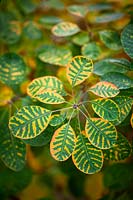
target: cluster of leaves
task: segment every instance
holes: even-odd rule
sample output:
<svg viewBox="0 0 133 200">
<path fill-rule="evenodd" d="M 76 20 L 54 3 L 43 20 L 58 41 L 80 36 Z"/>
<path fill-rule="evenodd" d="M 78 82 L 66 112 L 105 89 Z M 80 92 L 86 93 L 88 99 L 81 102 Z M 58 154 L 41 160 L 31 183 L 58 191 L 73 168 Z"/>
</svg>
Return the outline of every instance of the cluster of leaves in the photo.
<svg viewBox="0 0 133 200">
<path fill-rule="evenodd" d="M 30 98 L 21 92 L 21 85 L 26 81 L 29 70 L 23 58 L 18 54 L 10 52 L 0 56 L 0 82 L 11 89 L 10 95 L 0 103 L 3 107 L 1 109 L 0 133 L 1 135 L 0 143 L 1 147 L 0 154 L 0 158 L 7 166 L 13 170 L 18 171 L 24 167 L 26 155 L 26 144 L 33 146 L 41 146 L 50 142 L 50 151 L 53 158 L 59 161 L 66 161 L 72 154 L 72 159 L 75 166 L 84 173 L 90 174 L 98 172 L 102 168 L 104 159 L 118 161 L 126 158 L 131 155 L 131 145 L 127 139 L 119 130 L 123 123 L 133 127 L 133 115 L 131 111 L 133 103 L 132 95 L 133 95 L 132 65 L 133 52 L 132 47 L 133 25 L 130 19 L 130 14 L 125 7 L 125 12 L 116 12 L 115 5 L 107 3 L 91 4 L 76 4 L 67 6 L 67 15 L 74 17 L 69 21 L 57 16 L 41 16 L 37 22 L 31 21 L 26 21 L 22 24 L 14 19 L 11 13 L 1 13 L 0 25 L 2 29 L 0 36 L 1 41 L 5 44 L 13 51 L 16 45 L 20 42 L 26 41 L 30 39 L 33 41 L 31 46 L 41 39 L 45 44 L 35 49 L 37 66 L 36 72 L 35 76 L 40 76 L 34 79 L 27 87 L 27 93 Z M 60 0 L 55 4 L 52 0 L 41 4 L 37 7 L 30 1 L 23 1 L 23 5 L 16 1 L 19 6 L 22 13 L 31 13 L 38 9 L 57 9 L 57 4 L 60 8 L 60 12 L 64 13 L 64 5 Z M 116 25 L 119 25 L 118 20 L 126 19 L 125 27 L 120 25 L 117 30 Z M 20 110 L 14 111 L 13 105 L 19 100 Z M 46 76 L 46 64 L 51 67 L 50 75 Z M 61 78 L 59 79 L 53 74 L 52 69 Z M 43 34 L 47 36 L 48 42 L 44 41 Z M 29 66 L 34 70 L 34 62 Z M 48 36 L 51 33 L 52 41 Z M 26 2 L 30 2 L 27 6 Z M 43 72 L 45 76 L 42 76 Z"/>
</svg>

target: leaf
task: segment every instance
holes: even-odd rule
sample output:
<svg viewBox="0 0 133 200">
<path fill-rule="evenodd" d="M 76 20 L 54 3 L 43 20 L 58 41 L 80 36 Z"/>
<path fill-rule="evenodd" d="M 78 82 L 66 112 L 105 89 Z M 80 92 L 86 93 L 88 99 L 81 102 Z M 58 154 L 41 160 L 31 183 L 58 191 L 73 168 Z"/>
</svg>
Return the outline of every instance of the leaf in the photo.
<svg viewBox="0 0 133 200">
<path fill-rule="evenodd" d="M 44 25 L 45 28 L 50 29 L 52 28 L 52 26 L 62 21 L 62 19 L 53 15 L 49 16 L 43 16 L 40 18 L 39 19 L 39 23 L 43 25 Z"/>
<path fill-rule="evenodd" d="M 17 0 L 16 3 L 19 8 L 22 12 L 23 13 L 28 14 L 32 13 L 36 10 L 37 6 L 35 3 L 34 4 L 32 0 L 27 0 L 29 1 L 25 0 Z"/>
<path fill-rule="evenodd" d="M 90 42 L 90 43 L 83 45 L 81 49 L 82 55 L 92 59 L 94 60 L 98 59 L 101 54 L 101 48 L 94 42 Z"/>
<path fill-rule="evenodd" d="M 81 32 L 79 33 L 74 36 L 73 35 L 72 42 L 75 44 L 81 46 L 87 43 L 87 41 L 88 43 L 90 39 L 87 32 Z"/>
<path fill-rule="evenodd" d="M 26 148 L 24 142 L 19 139 L 14 137 L 10 132 L 8 128 L 8 124 L 5 124 L 5 127 L 1 128 L 0 131 L 0 147 L 1 145 L 0 152 L 0 157 L 2 161 L 3 161 L 6 166 L 14 171 L 21 171 L 25 164 L 26 154 Z"/>
<path fill-rule="evenodd" d="M 123 30 L 121 34 L 121 42 L 125 52 L 129 57 L 133 58 L 133 47 L 132 49 L 133 43 L 133 24 L 128 24 Z"/>
<path fill-rule="evenodd" d="M 95 3 L 97 4 L 93 4 L 89 5 L 88 10 L 89 8 L 89 12 L 100 11 L 108 10 L 113 8 L 111 4 L 107 3 Z"/>
<path fill-rule="evenodd" d="M 133 112 L 132 114 L 130 122 L 131 120 L 131 125 L 133 129 Z"/>
<path fill-rule="evenodd" d="M 112 13 L 102 14 L 96 17 L 95 22 L 96 23 L 107 23 L 115 21 L 120 19 L 124 17 L 124 14 L 120 12 L 114 13 L 115 12 Z"/>
<path fill-rule="evenodd" d="M 101 78 L 102 81 L 107 81 L 112 83 L 118 87 L 120 89 L 127 89 L 133 87 L 133 80 L 131 79 L 127 76 L 123 74 L 116 72 L 110 72 L 108 73 L 103 75 Z"/>
<path fill-rule="evenodd" d="M 41 92 L 34 97 L 41 102 L 48 104 L 60 104 L 65 102 L 65 100 L 60 94 L 53 92 L 50 90 L 46 90 L 43 92 Z"/>
<path fill-rule="evenodd" d="M 98 149 L 91 144 L 88 140 L 88 139 L 85 135 L 81 134 L 80 133 L 77 137 L 76 141 L 76 145 L 74 150 L 72 154 L 72 159 L 74 164 L 78 169 L 84 173 L 88 174 L 92 174 L 97 172 L 100 171 L 103 165 L 103 157 L 102 150 Z"/>
<path fill-rule="evenodd" d="M 74 131 L 70 125 L 68 124 L 70 123 L 66 123 L 56 130 L 52 138 L 50 145 L 50 150 L 52 157 L 56 160 L 60 161 L 64 161 L 68 159 L 71 155 L 75 147 L 75 145 L 76 137 Z"/>
<path fill-rule="evenodd" d="M 26 65 L 23 60 L 20 56 L 14 53 L 7 53 L 3 55 L 0 58 L 0 80 L 5 84 L 12 87 L 21 83 L 24 81 L 26 72 Z"/>
<path fill-rule="evenodd" d="M 80 31 L 79 27 L 75 24 L 70 22 L 61 22 L 59 23 L 54 26 L 53 25 L 52 32 L 55 36 L 61 37 L 65 37 L 73 35 L 79 32 Z"/>
<path fill-rule="evenodd" d="M 85 129 L 86 133 L 87 136 L 92 145 L 96 146 L 97 148 L 104 149 L 108 149 L 115 145 L 117 140 L 117 132 L 114 125 L 106 120 L 104 120 L 100 118 L 88 118 L 86 121 Z"/>
<path fill-rule="evenodd" d="M 62 113 L 64 114 L 55 114 L 51 116 L 51 119 L 49 124 L 52 126 L 57 126 L 61 124 L 62 124 L 62 123 L 66 118 L 66 113 Z"/>
<path fill-rule="evenodd" d="M 86 6 L 78 5 L 71 5 L 67 7 L 68 12 L 79 17 L 83 17 L 87 14 L 88 10 Z"/>
<path fill-rule="evenodd" d="M 133 99 L 127 96 L 120 96 L 113 98 L 113 102 L 114 100 L 117 104 L 119 108 L 120 112 L 119 118 L 117 120 L 113 121 L 113 124 L 117 125 L 121 123 L 128 115 L 132 107 L 133 103 Z"/>
<path fill-rule="evenodd" d="M 46 90 L 52 91 L 56 93 L 60 93 L 59 94 L 64 96 L 66 93 L 63 87 L 63 85 L 61 81 L 57 78 L 53 76 L 46 76 L 38 78 L 35 79 L 28 85 L 27 92 L 29 96 L 34 97 L 38 94 L 39 94 L 45 91 Z"/>
<path fill-rule="evenodd" d="M 96 99 L 91 101 L 93 110 L 95 111 L 97 115 L 98 115 L 104 119 L 110 121 L 112 121 L 118 118 L 119 116 L 119 108 L 115 102 L 113 100 L 109 99 L 105 99 L 99 98 L 100 99 Z"/>
<path fill-rule="evenodd" d="M 48 126 L 41 134 L 34 138 L 30 139 L 25 139 L 22 141 L 26 144 L 28 144 L 35 147 L 41 146 L 39 147 L 46 145 L 51 141 L 53 134 L 55 130 L 56 129 L 50 126 Z"/>
<path fill-rule="evenodd" d="M 104 81 L 100 81 L 102 82 L 99 82 L 92 86 L 89 90 L 90 91 L 99 96 L 105 98 L 109 97 L 113 97 L 119 94 L 119 89 L 113 84 L 109 82 Z"/>
<path fill-rule="evenodd" d="M 32 21 L 29 21 L 24 24 L 23 33 L 25 37 L 31 40 L 37 40 L 42 38 L 42 33 L 38 26 L 38 24 Z"/>
<path fill-rule="evenodd" d="M 33 138 L 37 136 L 42 132 L 45 130 L 48 125 L 49 121 L 50 121 L 51 111 L 48 110 L 39 106 L 26 106 L 22 108 L 16 113 L 16 115 L 11 117 L 9 123 L 9 127 L 11 131 L 14 136 L 23 139 L 28 139 Z"/>
<path fill-rule="evenodd" d="M 116 31 L 110 30 L 103 30 L 99 32 L 100 38 L 102 42 L 103 42 L 105 46 L 113 50 L 117 50 L 116 51 L 121 49 L 122 48 L 119 35 Z"/>
<path fill-rule="evenodd" d="M 131 152 L 131 146 L 126 138 L 127 137 L 125 137 L 120 133 L 118 133 L 118 138 L 116 144 L 113 148 L 102 151 L 104 152 L 104 158 L 108 160 L 119 161 L 119 160 L 123 160 L 128 157 L 130 156 Z"/>
<path fill-rule="evenodd" d="M 45 45 L 44 48 L 43 47 L 41 51 L 38 55 L 38 58 L 42 61 L 47 63 L 61 66 L 66 66 L 67 64 L 71 59 L 72 58 L 72 54 L 70 50 L 69 49 L 65 47 L 61 47 L 53 45 Z"/>
<path fill-rule="evenodd" d="M 117 72 L 124 73 L 128 72 L 128 71 L 130 68 L 130 62 L 126 59 L 118 59 L 110 58 L 108 59 L 104 59 L 95 63 L 94 66 L 94 74 L 101 75 L 103 75 L 109 72 Z"/>
<path fill-rule="evenodd" d="M 92 60 L 87 58 L 83 56 L 77 56 L 73 57 L 71 61 L 68 63 L 67 68 L 67 76 L 68 80 L 72 86 L 73 87 L 80 84 L 81 83 L 85 80 L 90 76 L 90 71 L 91 73 L 93 69 L 93 65 Z"/>
</svg>

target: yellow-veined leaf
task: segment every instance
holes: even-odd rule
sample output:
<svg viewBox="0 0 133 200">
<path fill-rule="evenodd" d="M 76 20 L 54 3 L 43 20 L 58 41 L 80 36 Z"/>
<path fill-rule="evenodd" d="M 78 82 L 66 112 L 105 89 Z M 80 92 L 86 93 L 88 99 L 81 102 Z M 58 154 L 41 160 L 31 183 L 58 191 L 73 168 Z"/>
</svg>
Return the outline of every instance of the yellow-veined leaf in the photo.
<svg viewBox="0 0 133 200">
<path fill-rule="evenodd" d="M 64 161 L 68 159 L 71 155 L 75 147 L 76 138 L 75 133 L 71 126 L 70 127 L 69 123 L 66 123 L 56 130 L 52 138 L 50 145 L 50 150 L 52 157 L 56 160 L 60 161 Z"/>
<path fill-rule="evenodd" d="M 132 107 L 133 103 L 133 98 L 126 96 L 117 96 L 119 97 L 114 97 L 113 100 L 118 106 L 120 111 L 119 118 L 112 122 L 114 125 L 117 125 L 124 121 L 125 119 L 128 115 Z"/>
<path fill-rule="evenodd" d="M 131 125 L 133 129 L 133 114 L 132 112 L 131 121 Z"/>
<path fill-rule="evenodd" d="M 118 138 L 115 146 L 109 149 L 107 149 L 103 151 L 104 153 L 104 158 L 108 160 L 110 160 L 117 161 L 122 160 L 130 156 L 131 152 L 131 146 L 125 136 L 124 136 L 120 133 L 118 133 Z"/>
<path fill-rule="evenodd" d="M 59 23 L 54 26 L 53 25 L 52 32 L 55 36 L 62 37 L 70 36 L 75 34 L 79 32 L 80 30 L 78 26 L 76 26 L 78 25 L 70 22 L 61 22 Z"/>
<path fill-rule="evenodd" d="M 83 56 L 76 56 L 74 57 L 73 57 L 71 61 L 68 63 L 67 68 L 67 76 L 68 80 L 72 86 L 73 87 L 80 84 L 81 83 L 87 79 L 90 75 L 93 69 L 93 65 L 92 60 Z"/>
<path fill-rule="evenodd" d="M 47 126 L 50 120 L 51 113 L 52 112 L 48 110 L 39 106 L 26 106 L 22 108 L 21 108 L 15 115 L 11 117 L 9 123 L 9 127 L 11 131 L 14 136 L 23 139 L 28 139 L 33 138 L 39 135 Z"/>
<path fill-rule="evenodd" d="M 66 118 L 66 113 L 62 113 L 64 114 L 55 114 L 51 116 L 51 119 L 49 124 L 52 126 L 57 126 L 61 124 Z"/>
<path fill-rule="evenodd" d="M 73 162 L 78 169 L 83 172 L 87 174 L 92 174 L 97 172 L 100 171 L 103 165 L 103 155 L 102 150 L 99 149 L 93 146 L 88 140 L 88 139 L 85 135 L 81 134 L 80 133 L 77 137 L 76 141 L 76 145 L 74 150 L 72 154 L 72 158 Z"/>
<path fill-rule="evenodd" d="M 65 100 L 60 94 L 47 90 L 45 90 L 45 91 L 36 95 L 35 98 L 41 102 L 48 104 L 60 104 L 65 102 Z"/>
<path fill-rule="evenodd" d="M 28 85 L 27 92 L 29 96 L 34 97 L 38 94 L 44 92 L 46 90 L 50 90 L 48 91 L 52 90 L 50 91 L 61 94 L 63 97 L 66 93 L 65 90 L 64 90 L 62 82 L 57 78 L 53 76 L 46 76 L 38 78 L 35 79 Z"/>
<path fill-rule="evenodd" d="M 115 145 L 117 140 L 117 131 L 114 125 L 110 122 L 106 120 L 99 118 L 88 118 L 86 122 L 85 128 L 86 134 L 88 138 L 91 143 L 92 144 L 97 147 L 101 149 L 108 149 Z"/>
<path fill-rule="evenodd" d="M 120 91 L 119 90 L 115 85 L 109 82 L 104 81 L 100 81 L 102 82 L 99 82 L 91 87 L 89 90 L 90 91 L 97 95 L 98 96 L 105 98 L 110 97 L 114 97 L 119 94 Z"/>
<path fill-rule="evenodd" d="M 96 99 L 92 101 L 91 100 L 93 110 L 95 111 L 97 115 L 98 115 L 104 119 L 106 120 L 113 121 L 119 117 L 119 113 L 120 111 L 118 106 L 113 100 L 109 99 L 108 99 L 98 98 L 100 99 Z"/>
</svg>

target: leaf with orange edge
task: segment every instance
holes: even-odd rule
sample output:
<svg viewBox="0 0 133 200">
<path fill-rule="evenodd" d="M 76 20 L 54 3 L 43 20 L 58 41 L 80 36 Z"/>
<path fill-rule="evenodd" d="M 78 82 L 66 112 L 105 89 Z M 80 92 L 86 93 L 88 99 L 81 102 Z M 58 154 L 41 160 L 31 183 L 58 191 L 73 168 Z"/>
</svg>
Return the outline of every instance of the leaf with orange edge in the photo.
<svg viewBox="0 0 133 200">
<path fill-rule="evenodd" d="M 105 98 L 112 97 L 114 97 L 119 94 L 120 91 L 119 90 L 117 86 L 109 82 L 104 81 L 100 81 L 102 82 L 99 82 L 91 87 L 89 90 L 90 91 L 98 96 Z"/>
</svg>

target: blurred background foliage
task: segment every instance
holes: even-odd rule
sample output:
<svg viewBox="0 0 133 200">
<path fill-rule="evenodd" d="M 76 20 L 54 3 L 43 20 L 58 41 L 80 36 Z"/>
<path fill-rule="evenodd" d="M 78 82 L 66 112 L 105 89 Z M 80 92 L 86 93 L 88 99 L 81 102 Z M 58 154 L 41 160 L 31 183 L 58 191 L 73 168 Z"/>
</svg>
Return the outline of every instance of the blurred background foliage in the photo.
<svg viewBox="0 0 133 200">
<path fill-rule="evenodd" d="M 0 55 L 9 52 L 14 52 L 22 57 L 26 65 L 25 77 L 20 87 L 14 87 L 6 85 L 0 82 L 0 126 L 3 133 L 9 130 L 5 128 L 8 123 L 5 116 L 10 114 L 8 112 L 4 115 L 7 104 L 17 91 L 23 98 L 19 98 L 14 101 L 14 107 L 12 112 L 15 112 L 15 107 L 20 107 L 25 105 L 36 104 L 43 106 L 26 96 L 26 89 L 27 85 L 33 78 L 45 75 L 55 75 L 61 79 L 64 83 L 68 84 L 66 78 L 65 71 L 63 66 L 68 62 L 59 64 L 48 62 L 43 62 L 38 56 L 45 53 L 45 49 L 49 48 L 49 54 L 55 48 L 63 48 L 71 52 L 72 56 L 79 55 L 91 55 L 92 59 L 97 62 L 95 67 L 96 75 L 101 75 L 105 73 L 100 67 L 100 63 L 101 59 L 106 59 L 110 56 L 114 58 L 121 58 L 129 59 L 128 55 L 123 52 L 119 38 L 119 34 L 126 25 L 132 22 L 133 6 L 132 1 L 128 0 L 87 0 L 89 1 L 81 0 L 0 0 Z M 6 167 L 1 160 L 0 165 L 0 199 L 3 200 L 133 200 L 133 161 L 132 156 L 122 161 L 117 162 L 113 161 L 105 161 L 102 171 L 93 175 L 86 175 L 77 170 L 72 163 L 71 158 L 65 162 L 57 162 L 52 159 L 49 150 L 49 142 L 55 129 L 47 127 L 47 136 L 44 143 L 39 143 L 44 140 L 40 137 L 34 142 L 30 141 L 31 146 L 27 144 L 27 161 L 26 165 L 21 171 L 15 172 Z M 63 37 L 57 37 L 51 32 L 51 28 L 56 24 L 65 20 L 75 22 L 83 31 L 73 36 Z M 132 130 L 128 117 L 118 129 L 127 136 L 127 139 L 132 140 L 131 135 Z M 88 85 L 97 82 L 98 77 L 94 76 L 90 78 Z M 133 73 L 130 71 L 133 69 L 132 64 L 128 73 L 128 77 L 132 77 Z M 111 35 L 102 30 L 112 29 Z M 107 33 L 110 38 L 103 38 Z M 133 94 L 131 87 L 128 94 Z M 114 63 L 113 71 L 117 71 Z M 107 71 L 110 72 L 110 64 Z M 101 61 L 108 63 L 108 60 Z M 124 67 L 120 70 L 126 70 Z M 72 5 L 76 5 L 74 8 Z"/>
</svg>

